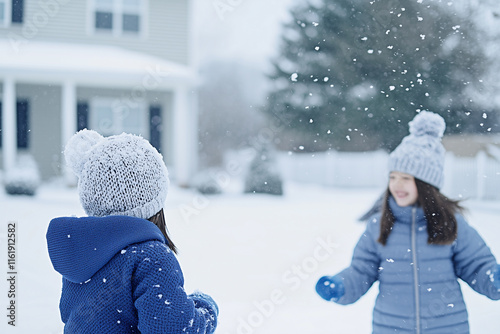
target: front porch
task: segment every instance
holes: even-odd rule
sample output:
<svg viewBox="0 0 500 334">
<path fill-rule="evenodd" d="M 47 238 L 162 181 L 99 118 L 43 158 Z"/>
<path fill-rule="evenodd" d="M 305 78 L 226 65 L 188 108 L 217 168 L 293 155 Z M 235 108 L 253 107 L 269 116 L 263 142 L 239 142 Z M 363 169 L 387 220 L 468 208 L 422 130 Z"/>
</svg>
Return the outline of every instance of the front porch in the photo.
<svg viewBox="0 0 500 334">
<path fill-rule="evenodd" d="M 0 54 L 1 148 L 1 160 L 4 173 L 15 167 L 17 152 L 26 152 L 32 155 L 38 163 L 43 180 L 62 175 L 70 182 L 75 178 L 66 170 L 61 153 L 68 139 L 79 129 L 91 128 L 105 135 L 117 134 L 124 131 L 142 135 L 161 151 L 173 178 L 178 185 L 187 185 L 196 168 L 197 121 L 196 104 L 196 95 L 193 91 L 195 77 L 189 68 L 153 57 L 115 47 L 87 45 L 73 45 L 32 41 L 19 50 L 10 47 L 8 40 L 0 40 L 0 48 L 7 51 Z"/>
</svg>

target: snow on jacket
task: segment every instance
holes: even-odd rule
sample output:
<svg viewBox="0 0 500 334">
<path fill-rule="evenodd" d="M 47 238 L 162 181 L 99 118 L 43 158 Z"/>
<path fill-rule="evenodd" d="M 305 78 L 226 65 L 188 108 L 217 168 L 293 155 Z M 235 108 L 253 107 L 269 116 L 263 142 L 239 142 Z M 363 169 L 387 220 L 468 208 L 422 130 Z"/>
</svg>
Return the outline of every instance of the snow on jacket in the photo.
<svg viewBox="0 0 500 334">
<path fill-rule="evenodd" d="M 355 248 L 351 265 L 339 274 L 345 284 L 345 295 L 336 302 L 340 304 L 350 304 L 359 299 L 372 285 L 375 281 L 379 280 L 379 292 L 373 312 L 373 333 L 397 333 L 442 334 L 448 333 L 463 334 L 469 333 L 468 315 L 457 277 L 468 283 L 475 291 L 495 300 L 500 299 L 500 293 L 493 285 L 489 277 L 496 265 L 496 260 L 482 238 L 460 215 L 456 215 L 458 226 L 458 237 L 451 245 L 428 245 L 427 225 L 423 210 L 419 207 L 399 207 L 391 196 L 389 204 L 396 220 L 385 247 L 377 241 L 380 231 L 380 212 L 369 220 L 365 231 Z"/>
<path fill-rule="evenodd" d="M 54 268 L 63 275 L 62 293 L 60 303 L 61 318 L 65 325 L 65 333 L 176 333 L 213 333 L 216 327 L 218 310 L 216 305 L 210 297 L 200 293 L 187 296 L 183 288 L 184 282 L 182 271 L 174 254 L 167 246 L 160 230 L 152 223 L 144 219 L 122 216 L 72 218 L 70 217 L 56 218 L 51 221 L 47 233 L 48 250 Z"/>
</svg>

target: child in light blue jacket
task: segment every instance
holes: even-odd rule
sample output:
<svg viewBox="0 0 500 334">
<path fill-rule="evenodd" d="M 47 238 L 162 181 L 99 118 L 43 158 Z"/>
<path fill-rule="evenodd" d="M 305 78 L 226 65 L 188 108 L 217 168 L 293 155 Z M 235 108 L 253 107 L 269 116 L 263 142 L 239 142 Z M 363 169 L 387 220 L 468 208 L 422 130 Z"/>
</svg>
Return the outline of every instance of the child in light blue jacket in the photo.
<svg viewBox="0 0 500 334">
<path fill-rule="evenodd" d="M 160 154 L 143 138 L 128 134 L 104 138 L 95 131 L 83 130 L 73 136 L 66 146 L 65 155 L 68 164 L 79 177 L 78 186 L 81 204 L 89 216 L 80 218 L 72 217 L 55 218 L 50 223 L 47 233 L 48 250 L 53 266 L 63 276 L 60 310 L 65 333 L 85 334 L 104 333 L 201 333 L 212 334 L 217 326 L 218 307 L 211 297 L 200 292 L 188 295 L 184 289 L 184 278 L 175 254 L 176 248 L 167 233 L 163 209 L 169 183 L 167 169 Z"/>
<path fill-rule="evenodd" d="M 481 237 L 464 219 L 459 202 L 448 199 L 439 191 L 443 183 L 444 149 L 440 140 L 444 132 L 445 124 L 441 116 L 431 112 L 421 111 L 410 124 L 410 133 L 391 154 L 389 160 L 389 185 L 382 202 L 382 207 L 368 219 L 367 228 L 356 245 L 350 267 L 333 276 L 324 276 L 317 282 L 316 291 L 323 299 L 341 304 L 355 303 L 378 279 L 379 291 L 373 313 L 373 334 L 393 333 L 439 334 L 450 333 L 469 334 L 468 316 L 458 279 L 465 281 L 476 291 L 494 300 L 500 299 L 500 266 Z"/>
</svg>

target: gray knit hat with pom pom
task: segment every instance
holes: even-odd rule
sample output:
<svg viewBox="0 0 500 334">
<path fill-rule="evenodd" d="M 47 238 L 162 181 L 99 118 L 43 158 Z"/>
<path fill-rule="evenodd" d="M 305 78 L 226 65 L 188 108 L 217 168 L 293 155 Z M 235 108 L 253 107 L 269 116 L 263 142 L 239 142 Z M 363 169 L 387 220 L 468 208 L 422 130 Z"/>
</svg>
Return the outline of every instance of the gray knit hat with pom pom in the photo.
<svg viewBox="0 0 500 334">
<path fill-rule="evenodd" d="M 441 142 L 442 137 L 446 127 L 444 119 L 439 115 L 435 113 L 427 111 L 421 111 L 409 124 L 410 134 L 402 140 L 401 144 L 390 154 L 389 161 L 389 171 L 397 171 L 409 174 L 439 189 L 443 186 L 444 178 L 444 172 L 445 150 Z"/>
<path fill-rule="evenodd" d="M 168 172 L 162 157 L 148 141 L 139 136 L 124 133 L 114 136 L 104 137 L 92 130 L 84 129 L 75 134 L 67 143 L 64 153 L 67 163 L 79 178 L 78 185 L 81 204 L 88 215 L 93 216 L 124 215 L 147 219 L 153 216 L 163 208 L 169 185 Z"/>
</svg>

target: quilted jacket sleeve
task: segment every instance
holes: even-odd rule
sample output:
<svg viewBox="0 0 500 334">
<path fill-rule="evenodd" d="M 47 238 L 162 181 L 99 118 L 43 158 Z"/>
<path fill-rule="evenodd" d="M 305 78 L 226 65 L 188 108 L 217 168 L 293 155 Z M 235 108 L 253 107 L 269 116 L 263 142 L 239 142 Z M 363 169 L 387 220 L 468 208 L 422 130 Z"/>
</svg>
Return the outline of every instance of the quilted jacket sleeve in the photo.
<svg viewBox="0 0 500 334">
<path fill-rule="evenodd" d="M 151 333 L 201 333 L 210 334 L 214 332 L 217 324 L 218 308 L 211 298 L 205 298 L 200 302 L 199 294 L 187 296 L 183 287 L 184 283 L 183 275 L 176 257 L 164 244 L 156 242 L 142 250 L 140 256 L 141 260 L 138 264 L 133 279 L 133 295 L 134 303 L 138 313 L 138 328 L 142 334 Z"/>
<path fill-rule="evenodd" d="M 495 287 L 492 281 L 493 273 L 497 265 L 496 260 L 494 256 L 478 232 L 467 223 L 462 216 L 457 216 L 458 230 L 458 236 L 454 246 L 454 253 L 453 257 L 455 272 L 457 276 L 469 284 L 475 291 L 486 296 L 491 299 L 496 300 L 500 299 L 500 292 Z"/>
<path fill-rule="evenodd" d="M 345 292 L 344 296 L 337 301 L 338 304 L 350 304 L 355 302 L 366 293 L 373 284 L 378 278 L 378 271 L 380 260 L 377 251 L 375 240 L 378 235 L 378 227 L 379 225 L 375 219 L 371 219 L 367 224 L 367 228 L 360 238 L 354 250 L 351 265 L 338 274 L 342 279 L 344 284 Z"/>
</svg>

